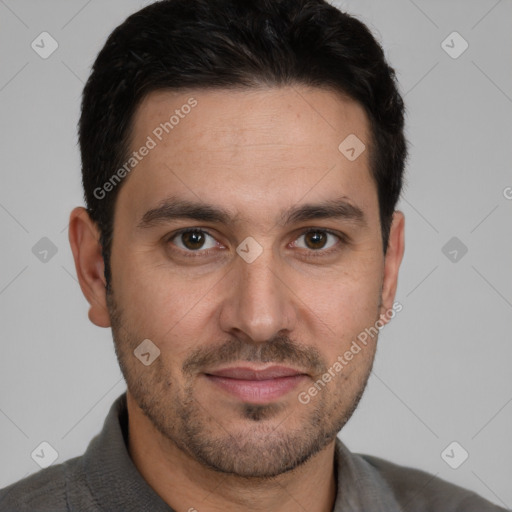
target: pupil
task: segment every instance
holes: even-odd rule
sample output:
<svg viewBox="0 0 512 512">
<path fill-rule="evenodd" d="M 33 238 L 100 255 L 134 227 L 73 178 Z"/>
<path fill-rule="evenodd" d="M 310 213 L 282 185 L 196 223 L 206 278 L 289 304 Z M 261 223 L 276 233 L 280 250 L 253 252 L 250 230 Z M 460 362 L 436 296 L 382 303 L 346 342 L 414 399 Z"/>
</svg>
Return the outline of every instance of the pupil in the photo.
<svg viewBox="0 0 512 512">
<path fill-rule="evenodd" d="M 204 242 L 204 236 L 201 232 L 195 231 L 193 232 L 187 232 L 182 235 L 185 246 L 190 249 L 200 249 Z"/>
<path fill-rule="evenodd" d="M 306 239 L 306 243 L 308 247 L 318 249 L 318 248 L 322 248 L 325 244 L 325 234 L 317 232 L 312 232 L 307 234 Z"/>
</svg>

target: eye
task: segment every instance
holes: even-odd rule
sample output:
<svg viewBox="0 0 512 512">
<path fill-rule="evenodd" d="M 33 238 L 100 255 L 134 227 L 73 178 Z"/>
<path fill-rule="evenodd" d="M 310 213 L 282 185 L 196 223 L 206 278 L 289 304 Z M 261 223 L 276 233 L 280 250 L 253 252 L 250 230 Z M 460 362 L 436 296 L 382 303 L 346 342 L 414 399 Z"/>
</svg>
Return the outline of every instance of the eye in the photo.
<svg viewBox="0 0 512 512">
<path fill-rule="evenodd" d="M 199 229 L 187 229 L 175 234 L 169 241 L 181 249 L 187 251 L 195 251 L 211 249 L 216 247 L 218 243 L 211 235 L 204 231 Z"/>
<path fill-rule="evenodd" d="M 300 248 L 316 251 L 329 249 L 335 246 L 340 240 L 340 236 L 325 230 L 316 229 L 307 231 L 297 238 L 293 245 Z"/>
</svg>

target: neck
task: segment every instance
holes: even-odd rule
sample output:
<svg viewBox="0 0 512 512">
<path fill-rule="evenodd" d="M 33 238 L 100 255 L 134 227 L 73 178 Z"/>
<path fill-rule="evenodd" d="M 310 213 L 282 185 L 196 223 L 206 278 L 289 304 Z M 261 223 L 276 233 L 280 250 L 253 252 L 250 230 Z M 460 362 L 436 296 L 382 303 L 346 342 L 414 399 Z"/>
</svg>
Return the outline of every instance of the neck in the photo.
<svg viewBox="0 0 512 512">
<path fill-rule="evenodd" d="M 296 469 L 270 479 L 246 478 L 213 471 L 192 458 L 160 433 L 128 394 L 127 398 L 129 425 L 129 453 L 136 467 L 146 481 L 159 496 L 174 510 L 225 512 L 244 510 L 272 512 L 295 512 L 299 509 L 311 512 L 331 512 L 334 506 L 337 487 L 334 466 L 334 440 L 320 452 Z"/>
</svg>

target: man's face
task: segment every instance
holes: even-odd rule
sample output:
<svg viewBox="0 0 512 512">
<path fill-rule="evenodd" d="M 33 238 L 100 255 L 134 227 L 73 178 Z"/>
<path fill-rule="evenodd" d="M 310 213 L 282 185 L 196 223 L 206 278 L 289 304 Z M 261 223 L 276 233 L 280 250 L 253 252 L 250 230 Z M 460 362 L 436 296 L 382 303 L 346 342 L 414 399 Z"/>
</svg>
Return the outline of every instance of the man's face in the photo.
<svg viewBox="0 0 512 512">
<path fill-rule="evenodd" d="M 239 91 L 156 92 L 149 95 L 138 108 L 134 121 L 132 151 L 148 144 L 148 135 L 156 144 L 130 174 L 117 197 L 111 258 L 112 288 L 109 307 L 118 357 L 127 383 L 129 394 L 162 435 L 196 460 L 215 470 L 246 476 L 273 476 L 292 469 L 331 442 L 354 410 L 366 384 L 375 352 L 375 337 L 339 371 L 331 369 L 362 331 L 374 324 L 391 303 L 381 304 L 384 266 L 376 186 L 369 173 L 369 125 L 362 107 L 325 90 L 294 87 Z M 352 133 L 368 146 L 353 162 L 337 146 Z M 146 367 L 133 352 L 147 338 L 161 351 L 158 357 Z M 179 109 L 179 120 L 168 133 L 157 128 Z M 308 391 L 331 367 L 330 380 L 312 393 Z M 182 108 L 192 97 L 198 102 L 192 109 Z M 323 211 L 337 204 L 336 213 Z M 226 218 L 213 213 L 221 209 Z"/>
</svg>

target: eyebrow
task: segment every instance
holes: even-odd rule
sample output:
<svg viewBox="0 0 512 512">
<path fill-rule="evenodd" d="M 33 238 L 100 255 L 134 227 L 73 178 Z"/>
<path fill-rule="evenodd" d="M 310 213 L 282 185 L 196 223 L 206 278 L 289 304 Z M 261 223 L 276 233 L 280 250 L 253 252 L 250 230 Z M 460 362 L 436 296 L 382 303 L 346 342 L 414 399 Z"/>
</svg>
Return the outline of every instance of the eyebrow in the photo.
<svg viewBox="0 0 512 512">
<path fill-rule="evenodd" d="M 285 212 L 281 215 L 281 223 L 284 225 L 302 222 L 310 220 L 331 218 L 336 219 L 350 221 L 361 226 L 367 226 L 365 214 L 361 208 L 349 202 L 344 196 L 335 200 L 330 200 L 315 204 L 305 204 L 293 207 L 289 211 Z"/>
<path fill-rule="evenodd" d="M 222 224 L 234 224 L 240 216 L 232 214 L 224 208 L 200 202 L 195 202 L 173 197 L 169 197 L 163 201 L 156 207 L 149 210 L 144 214 L 137 227 L 141 229 L 150 228 L 163 223 L 179 219 L 191 219 L 203 222 L 208 222 Z M 279 224 L 284 226 L 309 220 L 333 218 L 352 222 L 362 227 L 367 226 L 367 221 L 363 210 L 350 202 L 344 196 L 337 199 L 325 201 L 318 203 L 310 203 L 297 205 L 285 211 L 281 212 Z"/>
</svg>

